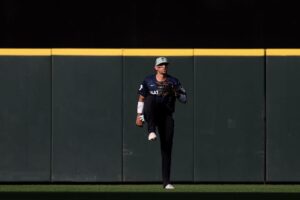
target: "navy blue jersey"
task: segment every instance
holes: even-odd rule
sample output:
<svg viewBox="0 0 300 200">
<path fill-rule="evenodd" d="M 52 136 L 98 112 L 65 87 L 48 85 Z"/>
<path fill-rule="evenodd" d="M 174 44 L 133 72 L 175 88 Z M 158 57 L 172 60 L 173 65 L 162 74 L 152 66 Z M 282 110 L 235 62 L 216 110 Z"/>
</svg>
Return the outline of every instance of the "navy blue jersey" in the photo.
<svg viewBox="0 0 300 200">
<path fill-rule="evenodd" d="M 143 96 L 143 97 L 147 98 L 148 95 L 152 95 L 156 97 L 156 104 L 160 104 L 166 108 L 171 112 L 174 112 L 175 108 L 175 104 L 176 98 L 182 103 L 186 103 L 186 93 L 184 89 L 178 79 L 169 75 L 167 75 L 166 80 L 161 82 L 157 81 L 156 76 L 157 75 L 150 75 L 144 79 L 138 90 L 138 94 Z"/>
</svg>

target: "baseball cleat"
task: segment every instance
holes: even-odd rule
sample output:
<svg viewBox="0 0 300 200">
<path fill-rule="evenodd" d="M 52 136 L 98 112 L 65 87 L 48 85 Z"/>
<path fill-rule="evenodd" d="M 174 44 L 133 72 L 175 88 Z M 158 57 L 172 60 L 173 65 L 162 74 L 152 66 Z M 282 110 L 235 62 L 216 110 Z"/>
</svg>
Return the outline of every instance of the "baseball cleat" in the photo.
<svg viewBox="0 0 300 200">
<path fill-rule="evenodd" d="M 149 133 L 148 138 L 149 141 L 153 141 L 156 140 L 157 136 L 156 135 L 154 132 L 150 132 L 152 133 Z"/>
<path fill-rule="evenodd" d="M 165 189 L 175 189 L 175 187 L 171 184 L 167 184 L 165 187 Z"/>
</svg>

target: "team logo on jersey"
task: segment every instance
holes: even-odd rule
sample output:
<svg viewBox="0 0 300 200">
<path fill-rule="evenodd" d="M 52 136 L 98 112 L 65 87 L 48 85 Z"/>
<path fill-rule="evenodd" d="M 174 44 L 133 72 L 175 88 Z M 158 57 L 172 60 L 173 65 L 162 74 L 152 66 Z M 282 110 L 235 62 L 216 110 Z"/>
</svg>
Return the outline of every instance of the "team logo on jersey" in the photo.
<svg viewBox="0 0 300 200">
<path fill-rule="evenodd" d="M 159 91 L 157 90 L 153 90 L 155 91 L 150 91 L 150 94 L 154 95 L 158 95 L 159 93 Z"/>
</svg>

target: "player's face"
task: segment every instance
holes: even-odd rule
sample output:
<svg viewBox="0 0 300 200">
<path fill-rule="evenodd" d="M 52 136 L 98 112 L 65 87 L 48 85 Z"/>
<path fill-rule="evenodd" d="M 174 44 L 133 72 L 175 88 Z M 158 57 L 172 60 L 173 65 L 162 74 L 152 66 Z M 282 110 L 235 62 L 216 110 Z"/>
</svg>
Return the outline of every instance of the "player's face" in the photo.
<svg viewBox="0 0 300 200">
<path fill-rule="evenodd" d="M 157 72 L 157 73 L 162 74 L 167 74 L 168 66 L 167 64 L 160 64 L 162 65 L 155 66 L 155 68 Z"/>
</svg>

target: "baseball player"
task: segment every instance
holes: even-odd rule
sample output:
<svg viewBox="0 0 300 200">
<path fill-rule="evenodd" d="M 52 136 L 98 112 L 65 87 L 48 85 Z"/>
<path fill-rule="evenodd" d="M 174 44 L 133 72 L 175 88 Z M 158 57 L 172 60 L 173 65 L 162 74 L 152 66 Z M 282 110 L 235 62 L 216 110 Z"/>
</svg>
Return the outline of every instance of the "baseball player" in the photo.
<svg viewBox="0 0 300 200">
<path fill-rule="evenodd" d="M 153 141 L 157 139 L 157 133 L 159 134 L 162 160 L 162 169 L 163 187 L 166 189 L 174 189 L 174 186 L 170 182 L 171 157 L 174 129 L 174 125 L 173 114 L 175 110 L 175 102 L 177 98 L 182 103 L 187 103 L 187 97 L 186 92 L 177 78 L 176 78 L 167 74 L 169 62 L 166 57 L 157 57 L 154 68 L 156 73 L 145 78 L 139 88 L 138 93 L 139 95 L 137 107 L 137 111 L 136 126 L 143 126 L 143 122 L 146 121 L 148 133 L 148 140 Z"/>
</svg>

